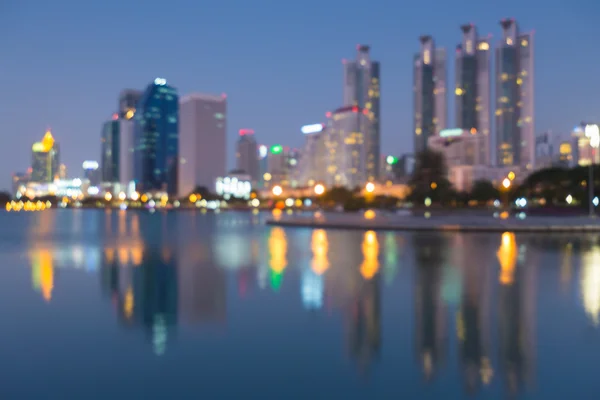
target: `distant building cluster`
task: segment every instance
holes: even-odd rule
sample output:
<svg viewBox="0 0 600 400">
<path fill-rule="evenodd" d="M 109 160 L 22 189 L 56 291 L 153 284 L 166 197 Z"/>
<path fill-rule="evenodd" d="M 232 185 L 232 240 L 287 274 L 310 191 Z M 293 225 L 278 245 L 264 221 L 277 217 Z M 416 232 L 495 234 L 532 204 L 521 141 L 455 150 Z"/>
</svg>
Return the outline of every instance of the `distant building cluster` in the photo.
<svg viewBox="0 0 600 400">
<path fill-rule="evenodd" d="M 180 98 L 176 89 L 163 78 L 155 78 L 144 90 L 126 89 L 119 94 L 117 111 L 103 124 L 100 134 L 101 149 L 99 161 L 88 160 L 83 163 L 82 174 L 73 181 L 66 180 L 66 168 L 60 164 L 60 148 L 50 130 L 32 146 L 32 164 L 27 172 L 13 174 L 13 190 L 18 195 L 37 193 L 67 193 L 71 196 L 102 195 L 139 196 L 141 192 L 154 195 L 186 197 L 201 187 L 211 192 L 224 191 L 234 197 L 247 197 L 246 190 L 270 190 L 277 186 L 284 188 L 308 188 L 321 184 L 327 187 L 339 186 L 353 189 L 371 182 L 392 185 L 405 183 L 412 174 L 420 153 L 428 149 L 443 153 L 448 169 L 448 178 L 457 190 L 468 191 L 477 179 L 499 182 L 509 174 L 520 180 L 534 170 L 551 166 L 589 165 L 600 161 L 598 125 L 594 123 L 579 123 L 568 137 L 545 132 L 536 136 L 534 104 L 534 32 L 521 32 L 515 19 L 500 20 L 502 34 L 499 42 L 494 45 L 490 36 L 480 37 L 474 24 L 461 25 L 462 39 L 455 49 L 454 125 L 448 121 L 448 52 L 437 46 L 433 37 L 426 35 L 419 37 L 420 51 L 413 56 L 413 153 L 403 155 L 381 154 L 381 63 L 372 59 L 370 46 L 357 44 L 354 60 L 343 59 L 342 103 L 325 113 L 325 119 L 299 128 L 306 140 L 301 148 L 295 149 L 280 143 L 266 145 L 259 142 L 253 128 L 240 129 L 235 146 L 235 169 L 227 172 L 227 96 L 193 93 Z M 496 64 L 492 77 L 492 62 Z"/>
</svg>

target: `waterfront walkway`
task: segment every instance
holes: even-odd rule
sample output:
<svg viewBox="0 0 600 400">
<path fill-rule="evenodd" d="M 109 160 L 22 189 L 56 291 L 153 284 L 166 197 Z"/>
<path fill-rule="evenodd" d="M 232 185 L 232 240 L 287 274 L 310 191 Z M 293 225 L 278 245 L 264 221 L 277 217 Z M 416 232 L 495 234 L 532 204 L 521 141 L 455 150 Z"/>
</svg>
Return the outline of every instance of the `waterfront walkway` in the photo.
<svg viewBox="0 0 600 400">
<path fill-rule="evenodd" d="M 287 216 L 283 215 L 279 218 L 272 218 L 265 222 L 269 225 L 292 227 L 299 227 L 339 229 L 380 230 L 411 231 L 445 231 L 468 232 L 502 232 L 506 231 L 519 232 L 600 232 L 600 218 L 592 218 L 585 216 L 566 216 L 562 217 L 544 216 L 539 216 L 520 218 L 512 215 L 504 219 L 491 215 L 468 215 L 463 214 L 453 215 L 437 215 L 433 214 L 428 218 L 422 215 L 401 215 L 379 212 L 372 219 L 366 219 L 363 213 L 331 213 L 309 216 Z"/>
</svg>

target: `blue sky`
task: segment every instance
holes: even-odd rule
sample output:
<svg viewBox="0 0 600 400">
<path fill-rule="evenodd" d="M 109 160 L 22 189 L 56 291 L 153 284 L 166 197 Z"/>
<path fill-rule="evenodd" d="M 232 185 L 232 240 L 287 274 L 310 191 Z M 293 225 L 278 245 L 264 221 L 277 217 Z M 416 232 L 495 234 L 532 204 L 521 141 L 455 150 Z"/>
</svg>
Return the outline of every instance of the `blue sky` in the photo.
<svg viewBox="0 0 600 400">
<path fill-rule="evenodd" d="M 600 54 L 598 50 L 600 3 L 596 0 L 506 0 L 501 2 L 432 0 L 427 2 L 332 0 L 277 1 L 273 0 L 189 0 L 153 1 L 0 0 L 0 71 L 4 77 L 0 94 L 0 117 L 5 145 L 0 147 L 0 188 L 9 188 L 11 172 L 25 170 L 29 165 L 31 143 L 40 139 L 48 125 L 61 145 L 62 161 L 67 165 L 70 175 L 79 176 L 82 160 L 99 158 L 101 124 L 116 110 L 118 94 L 122 88 L 143 88 L 157 76 L 166 78 L 183 95 L 194 91 L 228 95 L 228 129 L 230 166 L 233 158 L 233 143 L 240 128 L 253 128 L 260 143 L 280 143 L 295 146 L 302 145 L 301 125 L 323 121 L 325 112 L 342 105 L 342 58 L 354 58 L 356 43 L 370 44 L 373 58 L 382 63 L 382 153 L 401 154 L 412 150 L 412 54 L 419 49 L 418 35 L 431 33 L 438 45 L 452 49 L 461 40 L 460 24 L 474 22 L 482 35 L 492 33 L 496 41 L 500 37 L 499 19 L 514 16 L 523 31 L 535 29 L 536 81 L 536 132 L 548 130 L 566 134 L 578 121 L 600 121 Z M 454 86 L 454 60 L 449 63 L 449 89 Z M 450 123 L 454 121 L 453 98 L 449 98 Z"/>
</svg>

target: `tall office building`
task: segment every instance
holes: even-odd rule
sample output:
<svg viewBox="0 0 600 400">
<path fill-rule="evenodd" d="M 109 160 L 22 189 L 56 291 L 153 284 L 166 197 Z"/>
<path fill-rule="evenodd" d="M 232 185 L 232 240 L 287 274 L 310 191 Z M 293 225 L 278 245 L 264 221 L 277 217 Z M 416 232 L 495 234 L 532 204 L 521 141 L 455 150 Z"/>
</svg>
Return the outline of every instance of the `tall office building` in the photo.
<svg viewBox="0 0 600 400">
<path fill-rule="evenodd" d="M 105 189 L 116 193 L 122 191 L 131 194 L 134 190 L 132 183 L 134 180 L 134 151 L 135 147 L 134 136 L 134 123 L 132 119 L 123 118 L 119 118 L 119 113 L 114 113 L 111 120 L 104 123 L 101 134 L 101 163 L 100 161 L 101 180 Z"/>
<path fill-rule="evenodd" d="M 226 136 L 226 113 L 227 103 L 225 95 L 218 96 L 206 94 L 190 94 L 182 98 L 180 102 L 180 137 L 179 144 L 180 160 L 179 193 L 184 196 L 192 192 L 196 186 L 203 186 L 214 192 L 216 178 L 226 176 L 226 147 L 227 143 Z"/>
<path fill-rule="evenodd" d="M 259 179 L 259 162 L 258 145 L 254 137 L 254 131 L 250 129 L 241 129 L 239 132 L 239 137 L 236 144 L 236 169 L 243 171 L 251 177 L 253 184 L 257 183 Z"/>
<path fill-rule="evenodd" d="M 479 159 L 483 160 L 483 164 L 490 165 L 490 112 L 491 88 L 490 45 L 488 38 L 479 39 L 476 27 L 472 24 L 460 26 L 463 33 L 462 43 L 456 49 L 456 84 L 455 93 L 456 115 L 456 127 L 468 131 L 472 134 L 481 134 L 483 139 L 479 141 L 480 146 L 477 150 Z"/>
<path fill-rule="evenodd" d="M 377 179 L 379 174 L 380 152 L 380 64 L 376 61 L 371 61 L 370 56 L 370 47 L 365 45 L 357 45 L 357 55 L 356 60 L 350 61 L 344 60 L 344 83 L 343 106 L 356 106 L 361 109 L 369 109 L 368 118 L 372 121 L 369 125 L 369 131 L 365 132 L 366 162 L 366 166 L 367 179 L 372 180 Z"/>
<path fill-rule="evenodd" d="M 57 142 L 56 143 L 49 129 L 40 142 L 35 142 L 32 147 L 32 161 L 31 182 L 51 182 L 58 176 L 60 161 L 60 155 L 59 146 Z"/>
<path fill-rule="evenodd" d="M 120 118 L 131 119 L 134 117 L 136 111 L 137 105 L 142 96 L 143 92 L 138 90 L 132 89 L 124 89 L 119 96 L 119 103 L 118 112 Z"/>
<path fill-rule="evenodd" d="M 367 171 L 367 149 L 365 137 L 370 130 L 372 121 L 369 115 L 371 111 L 365 108 L 361 109 L 357 106 L 345 106 L 331 113 L 332 122 L 328 127 L 327 149 L 328 153 L 327 186 L 342 186 L 352 189 L 363 186 L 370 178 Z"/>
<path fill-rule="evenodd" d="M 414 56 L 414 84 L 413 88 L 414 94 L 414 139 L 415 154 L 424 151 L 427 147 L 428 139 L 438 134 L 441 130 L 446 128 L 447 120 L 447 109 L 446 88 L 447 84 L 446 51 L 442 48 L 436 48 L 433 38 L 429 36 L 420 36 L 421 48 L 420 52 Z"/>
<path fill-rule="evenodd" d="M 168 85 L 165 79 L 156 78 L 146 89 L 138 103 L 138 108 L 134 118 L 134 163 L 133 174 L 137 191 L 162 192 L 172 195 L 177 195 L 179 156 L 178 131 L 179 107 L 178 97 L 176 89 Z"/>
<path fill-rule="evenodd" d="M 98 186 L 101 181 L 101 177 L 100 173 L 99 164 L 97 161 L 87 160 L 82 163 L 83 173 L 83 178 L 88 181 L 90 186 Z"/>
<path fill-rule="evenodd" d="M 500 22 L 503 32 L 502 40 L 496 49 L 496 136 L 497 165 L 502 166 L 519 166 L 528 170 L 534 169 L 535 163 L 535 131 L 534 108 L 534 76 L 533 33 L 520 33 L 516 21 L 512 19 L 505 19 Z"/>
<path fill-rule="evenodd" d="M 327 153 L 326 142 L 327 132 L 324 124 L 315 124 L 305 126 L 301 129 L 305 136 L 305 143 L 302 151 L 302 155 L 298 167 L 298 182 L 300 186 L 312 186 L 316 183 L 324 183 L 326 180 L 326 172 L 327 166 L 326 159 Z"/>
</svg>

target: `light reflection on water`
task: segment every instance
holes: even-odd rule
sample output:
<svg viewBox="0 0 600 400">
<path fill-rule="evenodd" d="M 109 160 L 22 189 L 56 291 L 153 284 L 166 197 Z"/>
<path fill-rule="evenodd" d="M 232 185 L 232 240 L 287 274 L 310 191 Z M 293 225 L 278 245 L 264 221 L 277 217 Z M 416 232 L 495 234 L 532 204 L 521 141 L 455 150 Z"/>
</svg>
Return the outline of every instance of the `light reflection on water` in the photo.
<svg viewBox="0 0 600 400">
<path fill-rule="evenodd" d="M 119 376 L 125 365 L 134 366 L 140 377 L 160 369 L 166 378 L 144 382 L 155 392 L 184 397 L 193 391 L 217 398 L 257 393 L 267 387 L 250 380 L 254 368 L 265 369 L 287 382 L 284 387 L 309 397 L 311 387 L 346 397 L 386 398 L 403 393 L 421 398 L 460 397 L 467 394 L 494 398 L 516 393 L 534 398 L 562 394 L 584 398 L 597 387 L 593 372 L 586 367 L 597 362 L 590 355 L 600 352 L 600 242 L 596 236 L 585 237 L 516 235 L 511 233 L 476 235 L 294 229 L 263 226 L 262 215 L 247 214 L 99 212 L 61 210 L 32 214 L 18 221 L 13 215 L 0 215 L 2 240 L 15 240 L 15 250 L 0 255 L 0 309 L 10 322 L 6 328 L 6 341 L 14 341 L 3 361 L 17 356 L 25 360 L 22 369 L 0 360 L 0 370 L 7 379 L 9 392 L 39 397 L 35 387 L 10 386 L 37 370 L 33 353 L 16 350 L 40 335 L 52 341 L 70 339 L 44 349 L 45 361 L 88 366 L 87 373 Z M 194 372 L 209 373 L 219 362 L 227 362 L 226 374 L 221 368 L 214 381 L 199 389 L 195 380 L 182 382 L 176 374 L 187 374 L 193 358 Z M 86 342 L 69 334 L 82 326 L 94 326 Z M 68 383 L 65 376 L 45 380 L 43 387 L 62 388 Z M 578 378 L 579 387 L 551 378 L 561 373 Z M 112 369 L 94 372 L 94 365 L 110 355 Z M 122 391 L 135 390 L 135 381 L 115 383 Z M 218 381 L 226 376 L 242 386 L 224 386 Z M 141 348 L 135 351 L 128 332 L 135 332 Z M 289 374 L 306 377 L 311 383 L 289 380 Z M 74 397 L 83 395 L 85 387 L 72 387 Z M 85 381 L 84 372 L 74 369 L 75 377 Z M 62 324 L 48 325 L 47 314 Z M 149 365 L 149 354 L 162 360 Z M 102 343 L 104 351 L 97 350 L 95 343 Z M 15 251 L 27 256 L 14 258 Z M 102 317 L 110 309 L 110 319 Z"/>
</svg>

